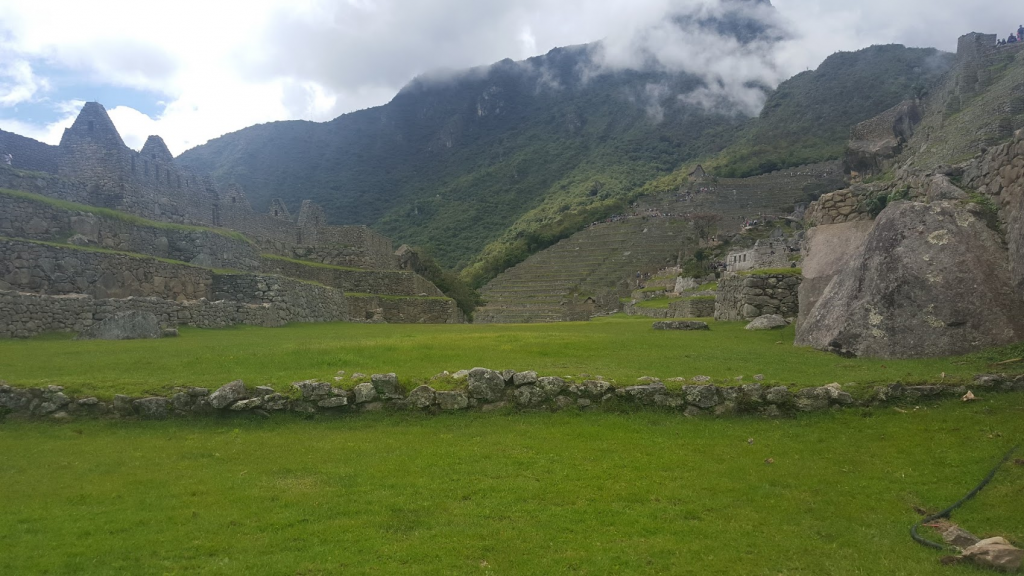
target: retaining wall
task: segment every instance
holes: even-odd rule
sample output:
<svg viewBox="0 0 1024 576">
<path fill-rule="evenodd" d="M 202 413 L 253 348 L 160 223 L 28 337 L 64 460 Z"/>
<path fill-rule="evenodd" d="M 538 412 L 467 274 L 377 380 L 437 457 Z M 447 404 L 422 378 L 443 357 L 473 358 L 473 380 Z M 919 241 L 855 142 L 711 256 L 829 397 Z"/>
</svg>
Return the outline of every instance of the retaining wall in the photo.
<svg viewBox="0 0 1024 576">
<path fill-rule="evenodd" d="M 261 256 L 256 246 L 244 240 L 210 230 L 191 230 L 142 224 L 128 220 L 61 208 L 43 202 L 7 194 L 0 193 L 0 236 L 52 242 L 63 242 L 72 236 L 79 235 L 91 245 L 113 250 L 135 253 L 193 263 L 204 267 L 252 271 L 259 270 Z"/>
<path fill-rule="evenodd" d="M 98 298 L 157 297 L 173 301 L 195 300 L 209 297 L 214 272 L 204 268 L 118 253 L 112 253 L 15 240 L 0 239 L 0 290 L 30 291 L 36 293 L 53 295 L 84 294 Z"/>
<path fill-rule="evenodd" d="M 420 323 L 441 324 L 465 323 L 465 318 L 453 300 L 445 298 L 393 297 L 383 297 L 375 295 L 346 295 L 349 319 L 354 322 Z"/>
<path fill-rule="evenodd" d="M 275 258 L 263 257 L 261 261 L 261 268 L 263 272 L 282 275 L 316 282 L 350 292 L 394 296 L 415 296 L 444 297 L 443 293 L 433 284 L 414 272 L 387 270 L 348 270 L 319 266 Z"/>
<path fill-rule="evenodd" d="M 221 328 L 240 324 L 267 327 L 279 327 L 291 322 L 319 322 L 344 321 L 348 319 L 348 309 L 343 295 L 331 289 L 319 288 L 334 293 L 318 294 L 319 300 L 312 300 L 299 289 L 279 302 L 263 304 L 250 304 L 241 302 L 200 300 L 177 302 L 154 298 L 97 299 L 84 295 L 58 296 L 0 291 L 0 338 L 27 338 L 47 332 L 79 332 L 115 313 L 127 311 L 141 311 L 154 313 L 165 326 L 185 325 L 203 328 Z"/>
<path fill-rule="evenodd" d="M 802 276 L 786 274 L 754 274 L 747 275 L 733 275 L 722 278 L 719 282 L 715 303 L 714 318 L 718 321 L 740 321 L 753 319 L 765 315 L 775 314 L 788 318 L 797 316 L 799 311 L 798 292 L 802 280 Z"/>
</svg>

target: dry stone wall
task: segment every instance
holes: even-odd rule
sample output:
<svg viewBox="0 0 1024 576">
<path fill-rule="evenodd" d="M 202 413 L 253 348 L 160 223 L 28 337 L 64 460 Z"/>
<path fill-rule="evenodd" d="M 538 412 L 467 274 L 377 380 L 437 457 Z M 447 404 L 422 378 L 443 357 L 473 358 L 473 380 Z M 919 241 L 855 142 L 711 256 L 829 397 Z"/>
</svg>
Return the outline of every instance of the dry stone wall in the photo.
<svg viewBox="0 0 1024 576">
<path fill-rule="evenodd" d="M 803 277 L 793 274 L 763 273 L 755 273 L 747 275 L 738 274 L 724 277 L 719 282 L 715 305 L 714 318 L 719 321 L 737 321 L 748 320 L 767 315 L 779 315 L 787 318 L 796 317 L 799 311 L 798 292 Z"/>
<path fill-rule="evenodd" d="M 823 195 L 809 206 L 804 217 L 809 226 L 836 224 L 850 222 L 869 221 L 873 219 L 867 205 L 867 200 L 877 193 L 876 189 L 867 185 L 855 185 L 850 188 Z"/>
<path fill-rule="evenodd" d="M 395 374 L 375 374 L 349 389 L 335 383 L 314 380 L 292 383 L 295 394 L 285 395 L 268 386 L 249 388 L 239 379 L 212 391 L 205 388 L 181 388 L 171 396 L 134 397 L 116 394 L 111 402 L 92 397 L 73 397 L 57 384 L 42 388 L 16 388 L 0 380 L 0 422 L 4 417 L 24 420 L 46 418 L 59 421 L 90 417 L 153 420 L 235 414 L 257 414 L 263 417 L 288 413 L 329 416 L 371 412 L 417 412 L 437 414 L 471 410 L 486 412 L 520 410 L 556 412 L 570 410 L 586 412 L 631 407 L 673 412 L 689 418 L 749 414 L 775 419 L 800 413 L 891 405 L 911 405 L 957 398 L 971 391 L 981 394 L 1024 392 L 1024 376 L 977 375 L 970 386 L 888 384 L 873 387 L 855 395 L 859 387 L 835 383 L 820 387 L 792 390 L 787 386 L 693 384 L 670 389 L 661 381 L 649 379 L 645 384 L 621 387 L 602 380 L 571 381 L 556 377 L 541 377 L 535 372 L 496 371 L 478 368 L 463 372 L 466 385 L 454 390 L 438 390 L 423 384 L 407 392 Z"/>
<path fill-rule="evenodd" d="M 151 312 L 157 316 L 165 326 L 187 325 L 202 328 L 222 328 L 241 324 L 265 327 L 278 327 L 293 322 L 327 322 L 348 320 L 348 306 L 342 293 L 316 286 L 309 288 L 301 287 L 280 297 L 280 301 L 262 304 L 252 304 L 230 301 L 211 301 L 204 299 L 182 302 L 176 302 L 158 298 L 99 299 L 84 295 L 55 296 L 7 291 L 0 291 L 0 338 L 27 338 L 47 332 L 78 332 L 118 312 L 135 311 Z M 305 291 L 314 288 L 328 292 L 315 294 L 319 299 L 314 300 Z"/>
<path fill-rule="evenodd" d="M 442 324 L 465 323 L 465 318 L 453 300 L 445 298 L 395 297 L 384 297 L 372 295 L 347 295 L 349 320 L 355 322 L 420 323 Z"/>
<path fill-rule="evenodd" d="M 391 296 L 417 296 L 442 297 L 443 293 L 429 281 L 412 272 L 388 270 L 358 270 L 319 266 L 278 258 L 264 257 L 261 262 L 261 268 L 263 272 L 288 276 L 316 282 L 355 293 L 372 294 Z"/>
<path fill-rule="evenodd" d="M 713 317 L 715 312 L 715 298 L 693 297 L 675 301 L 670 303 L 669 307 L 676 318 L 706 318 Z"/>
<path fill-rule="evenodd" d="M 181 261 L 212 268 L 257 271 L 260 266 L 260 255 L 256 246 L 242 239 L 210 230 L 194 230 L 146 224 L 118 218 L 56 207 L 41 201 L 0 193 L 0 236 L 52 242 L 63 242 L 73 236 L 90 245 L 113 250 Z"/>
<path fill-rule="evenodd" d="M 194 300 L 209 297 L 213 275 L 212 271 L 198 267 L 133 256 L 127 254 L 103 252 L 14 240 L 0 240 L 0 290 L 29 291 L 42 294 L 86 294 L 97 298 L 158 297 L 173 301 Z"/>
</svg>

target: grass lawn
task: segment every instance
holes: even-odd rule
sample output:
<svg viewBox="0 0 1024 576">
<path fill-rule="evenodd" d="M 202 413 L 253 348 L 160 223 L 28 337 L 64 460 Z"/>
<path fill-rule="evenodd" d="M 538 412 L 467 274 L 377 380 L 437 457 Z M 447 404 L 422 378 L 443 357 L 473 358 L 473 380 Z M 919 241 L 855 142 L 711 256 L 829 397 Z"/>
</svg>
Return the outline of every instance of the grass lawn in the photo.
<svg viewBox="0 0 1024 576">
<path fill-rule="evenodd" d="M 220 330 L 183 329 L 178 339 L 112 342 L 71 340 L 68 335 L 53 335 L 27 340 L 0 340 L 0 378 L 18 386 L 64 385 L 73 395 L 92 394 L 109 399 L 115 394 L 165 394 L 175 386 L 217 387 L 238 378 L 252 386 L 268 384 L 285 391 L 291 382 L 315 378 L 328 379 L 339 370 L 368 374 L 395 372 L 407 388 L 438 373 L 482 366 L 495 369 L 536 370 L 542 375 L 600 375 L 626 386 L 641 376 L 669 378 L 704 375 L 723 380 L 765 374 L 766 381 L 814 387 L 834 382 L 863 384 L 902 381 L 906 383 L 966 381 L 979 372 L 1022 370 L 1022 363 L 994 367 L 992 363 L 1024 356 L 1022 345 L 961 358 L 890 361 L 851 359 L 793 346 L 794 328 L 770 332 L 745 331 L 743 323 L 713 323 L 711 332 L 654 332 L 650 318 L 617 316 L 584 323 L 516 325 L 370 325 L 346 323 L 293 325 L 282 328 L 238 327 Z"/>
<path fill-rule="evenodd" d="M 985 574 L 972 568 L 939 566 L 940 553 L 914 544 L 907 534 L 918 506 L 935 512 L 957 500 L 979 481 L 1011 445 L 1024 437 L 1024 395 L 1000 395 L 968 405 L 953 401 L 901 413 L 891 409 L 815 414 L 779 422 L 751 418 L 690 420 L 672 414 L 454 414 L 437 417 L 373 415 L 307 421 L 294 418 L 148 422 L 0 423 L 2 505 L 0 511 L 0 574 L 381 574 L 549 575 L 553 574 L 948 575 Z M 1024 544 L 1024 466 L 1009 464 L 980 496 L 954 515 L 954 520 L 980 536 L 999 535 Z"/>
</svg>

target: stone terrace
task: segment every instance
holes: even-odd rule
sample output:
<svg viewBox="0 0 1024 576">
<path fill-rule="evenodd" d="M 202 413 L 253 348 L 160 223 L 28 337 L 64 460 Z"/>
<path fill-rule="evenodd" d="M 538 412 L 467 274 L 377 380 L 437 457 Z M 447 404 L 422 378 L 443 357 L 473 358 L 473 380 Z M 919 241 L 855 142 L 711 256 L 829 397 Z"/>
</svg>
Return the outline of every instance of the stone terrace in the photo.
<svg viewBox="0 0 1024 576">
<path fill-rule="evenodd" d="M 491 281 L 481 292 L 488 304 L 477 311 L 475 318 L 478 323 L 561 322 L 575 315 L 568 313 L 571 308 L 570 293 L 579 291 L 591 295 L 619 288 L 628 294 L 628 280 L 638 271 L 652 271 L 675 263 L 681 251 L 686 249 L 690 232 L 688 223 L 679 218 L 654 218 L 647 220 L 636 218 L 619 222 L 597 224 L 535 255 Z"/>
</svg>

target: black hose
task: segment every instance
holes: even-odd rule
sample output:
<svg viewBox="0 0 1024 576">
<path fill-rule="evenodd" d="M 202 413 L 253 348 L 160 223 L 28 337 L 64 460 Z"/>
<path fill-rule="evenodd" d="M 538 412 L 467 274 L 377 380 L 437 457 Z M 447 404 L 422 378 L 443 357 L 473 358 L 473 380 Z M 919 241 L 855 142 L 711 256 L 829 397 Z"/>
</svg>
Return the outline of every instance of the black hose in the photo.
<svg viewBox="0 0 1024 576">
<path fill-rule="evenodd" d="M 917 530 L 922 525 L 940 519 L 949 517 L 951 513 L 976 496 L 995 476 L 1002 466 L 1006 464 L 1020 447 L 1019 445 L 1010 449 L 1004 457 L 974 489 L 950 507 L 936 514 L 927 517 L 915 524 L 911 529 L 911 535 L 914 540 L 923 545 L 936 549 L 942 550 L 948 547 L 947 546 L 928 540 L 918 534 Z"/>
</svg>

